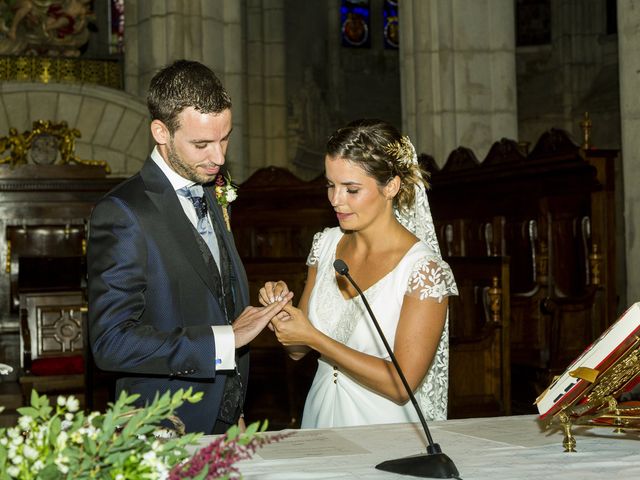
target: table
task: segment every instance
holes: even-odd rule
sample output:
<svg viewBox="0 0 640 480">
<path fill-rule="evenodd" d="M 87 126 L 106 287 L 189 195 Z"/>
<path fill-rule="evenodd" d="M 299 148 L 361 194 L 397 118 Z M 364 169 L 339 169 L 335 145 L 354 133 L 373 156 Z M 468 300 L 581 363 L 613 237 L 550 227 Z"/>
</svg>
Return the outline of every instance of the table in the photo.
<svg viewBox="0 0 640 480">
<path fill-rule="evenodd" d="M 453 420 L 429 423 L 432 438 L 454 462 L 464 480 L 486 479 L 505 480 L 537 479 L 554 480 L 578 479 L 582 480 L 623 478 L 640 479 L 640 437 L 637 432 L 620 435 L 607 428 L 591 429 L 574 429 L 578 452 L 565 454 L 562 444 L 563 435 L 558 429 L 552 432 L 542 430 L 535 415 Z M 239 463 L 240 470 L 246 480 L 368 479 L 388 479 L 413 478 L 376 470 L 375 465 L 383 461 L 426 452 L 426 438 L 420 424 L 393 424 L 329 429 L 295 430 L 293 435 L 279 442 L 267 445 L 257 451 L 253 458 Z M 205 445 L 212 437 L 204 437 L 202 441 Z"/>
</svg>

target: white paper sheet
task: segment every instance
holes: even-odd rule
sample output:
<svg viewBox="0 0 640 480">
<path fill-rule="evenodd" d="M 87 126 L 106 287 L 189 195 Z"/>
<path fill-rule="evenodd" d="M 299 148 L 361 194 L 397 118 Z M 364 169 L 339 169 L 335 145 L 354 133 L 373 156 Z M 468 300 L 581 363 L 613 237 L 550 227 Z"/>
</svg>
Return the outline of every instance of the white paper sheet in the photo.
<svg viewBox="0 0 640 480">
<path fill-rule="evenodd" d="M 263 446 L 255 455 L 260 457 L 265 460 L 277 460 L 281 459 L 323 457 L 353 455 L 370 453 L 370 451 L 346 439 L 334 431 L 326 430 L 297 430 L 292 435 L 277 442 Z"/>
</svg>

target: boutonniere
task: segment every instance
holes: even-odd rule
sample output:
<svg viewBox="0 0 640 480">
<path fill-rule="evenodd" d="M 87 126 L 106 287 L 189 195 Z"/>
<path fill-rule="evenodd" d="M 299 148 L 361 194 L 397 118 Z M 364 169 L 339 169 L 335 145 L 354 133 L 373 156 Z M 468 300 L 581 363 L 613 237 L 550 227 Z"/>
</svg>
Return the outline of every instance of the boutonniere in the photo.
<svg viewBox="0 0 640 480">
<path fill-rule="evenodd" d="M 222 174 L 218 174 L 215 181 L 215 195 L 217 202 L 222 207 L 223 216 L 228 230 L 230 233 L 231 228 L 228 210 L 228 205 L 237 198 L 237 186 L 233 184 L 229 173 L 228 172 L 226 177 Z"/>
</svg>

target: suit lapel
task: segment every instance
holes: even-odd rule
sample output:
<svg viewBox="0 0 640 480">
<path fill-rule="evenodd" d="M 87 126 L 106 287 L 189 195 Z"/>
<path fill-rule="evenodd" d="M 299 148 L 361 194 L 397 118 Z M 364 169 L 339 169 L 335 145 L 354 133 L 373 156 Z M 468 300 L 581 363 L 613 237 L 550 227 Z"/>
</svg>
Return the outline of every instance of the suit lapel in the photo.
<svg viewBox="0 0 640 480">
<path fill-rule="evenodd" d="M 215 296 L 216 291 L 211 272 L 203 260 L 201 250 L 193 233 L 193 227 L 188 219 L 170 182 L 153 160 L 147 159 L 140 172 L 141 177 L 147 189 L 147 195 L 156 207 L 160 216 L 168 226 L 167 235 L 173 237 L 177 244 L 184 247 L 179 249 Z"/>
<path fill-rule="evenodd" d="M 235 301 L 236 309 L 241 308 L 249 304 L 249 296 L 247 288 L 248 282 L 245 271 L 235 245 L 232 234 L 227 228 L 222 212 L 222 207 L 217 203 L 212 185 L 204 188 L 204 190 L 212 221 L 216 222 L 219 227 L 223 241 L 228 253 L 233 275 L 236 280 L 234 287 L 234 295 L 238 297 Z"/>
</svg>

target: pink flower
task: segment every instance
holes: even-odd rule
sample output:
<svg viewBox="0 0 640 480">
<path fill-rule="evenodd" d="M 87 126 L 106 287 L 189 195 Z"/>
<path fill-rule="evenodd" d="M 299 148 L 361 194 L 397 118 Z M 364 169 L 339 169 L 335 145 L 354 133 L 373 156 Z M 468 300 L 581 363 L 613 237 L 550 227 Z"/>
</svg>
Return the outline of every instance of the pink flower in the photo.
<svg viewBox="0 0 640 480">
<path fill-rule="evenodd" d="M 278 441 L 294 433 L 284 434 L 256 435 L 257 425 L 251 425 L 245 433 L 239 433 L 237 426 L 233 427 L 225 434 L 217 438 L 208 445 L 199 450 L 188 460 L 173 467 L 169 473 L 169 480 L 177 480 L 193 478 L 200 474 L 207 468 L 206 480 L 213 480 L 228 475 L 235 474 L 239 475 L 239 470 L 234 464 L 242 460 L 249 459 L 255 452 L 261 446 Z M 262 426 L 261 431 L 266 428 L 266 421 Z"/>
</svg>

